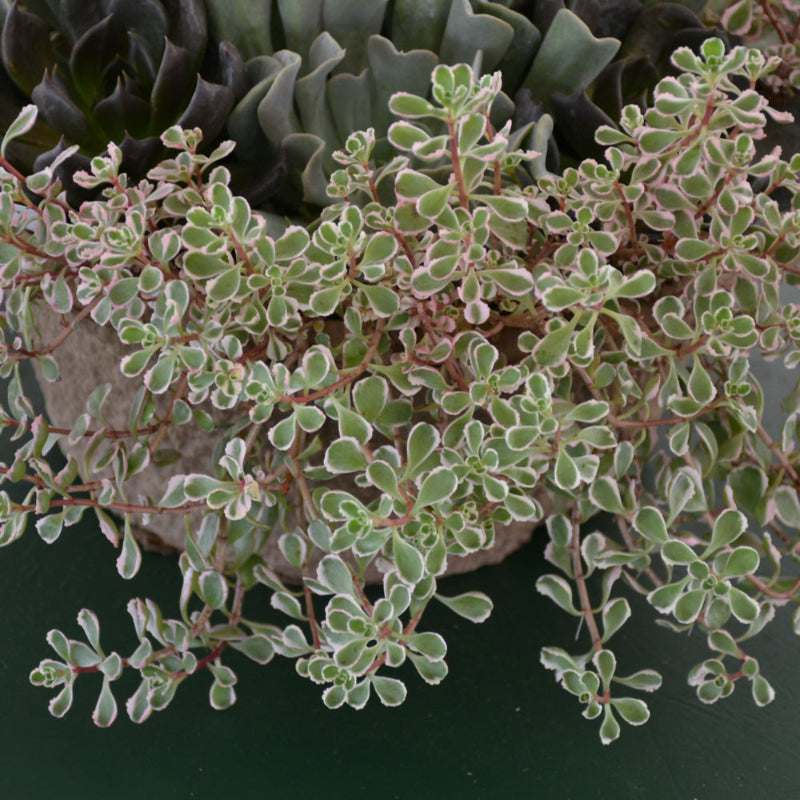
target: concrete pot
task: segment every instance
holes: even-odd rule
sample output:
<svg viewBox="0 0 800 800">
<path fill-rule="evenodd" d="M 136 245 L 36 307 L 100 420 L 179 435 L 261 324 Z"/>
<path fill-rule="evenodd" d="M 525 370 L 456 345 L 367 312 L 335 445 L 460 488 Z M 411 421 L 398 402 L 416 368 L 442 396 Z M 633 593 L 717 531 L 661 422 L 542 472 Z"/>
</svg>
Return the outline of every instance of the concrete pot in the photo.
<svg viewBox="0 0 800 800">
<path fill-rule="evenodd" d="M 112 429 L 127 429 L 129 414 L 140 379 L 126 378 L 119 369 L 120 360 L 130 348 L 122 344 L 113 328 L 101 327 L 88 319 L 83 321 L 53 354 L 59 364 L 61 377 L 57 383 L 48 383 L 37 373 L 51 426 L 70 428 L 78 416 L 85 412 L 88 396 L 101 383 L 110 383 L 112 388 L 103 408 Z M 190 423 L 180 427 L 168 429 L 160 447 L 174 450 L 181 454 L 177 461 L 165 467 L 152 466 L 125 482 L 130 503 L 142 503 L 146 497 L 158 502 L 171 476 L 182 473 L 213 473 L 212 453 L 220 434 L 204 432 Z M 495 543 L 491 550 L 480 551 L 461 557 L 449 557 L 447 574 L 461 573 L 499 562 L 528 541 L 533 533 L 531 523 L 514 523 L 498 528 Z M 167 552 L 178 552 L 184 548 L 184 516 L 166 513 L 158 515 L 133 515 L 132 520 L 136 537 L 146 548 Z M 281 530 L 270 537 L 262 554 L 272 568 L 286 580 L 297 581 L 301 574 L 284 559 L 277 545 Z M 52 340 L 63 330 L 63 323 L 55 313 L 43 308 L 38 323 L 44 342 Z M 73 446 L 63 441 L 62 449 L 81 464 L 88 442 L 81 440 Z M 364 490 L 357 488 L 352 481 L 343 477 L 326 485 L 364 496 Z M 223 425 L 227 414 L 209 406 L 203 408 Z M 368 579 L 374 582 L 382 579 L 376 568 L 370 567 Z M 550 505 L 542 491 L 535 494 L 548 513 Z M 81 475 L 84 480 L 94 480 L 111 474 L 106 472 L 101 475 Z M 190 516 L 191 523 L 197 525 L 202 517 L 199 512 Z M 289 529 L 295 526 L 293 515 L 288 514 Z"/>
</svg>

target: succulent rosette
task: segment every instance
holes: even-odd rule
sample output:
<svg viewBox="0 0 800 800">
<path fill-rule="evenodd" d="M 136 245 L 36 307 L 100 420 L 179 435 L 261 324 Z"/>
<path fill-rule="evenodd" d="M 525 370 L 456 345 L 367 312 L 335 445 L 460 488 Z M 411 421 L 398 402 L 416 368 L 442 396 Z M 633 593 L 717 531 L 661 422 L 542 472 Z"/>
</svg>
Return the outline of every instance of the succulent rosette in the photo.
<svg viewBox="0 0 800 800">
<path fill-rule="evenodd" d="M 562 159 L 571 161 L 589 157 L 601 160 L 604 148 L 595 142 L 595 132 L 603 125 L 618 126 L 625 105 L 637 104 L 643 111 L 652 100 L 654 89 L 659 80 L 675 72 L 671 62 L 671 54 L 680 47 L 688 47 L 697 53 L 705 39 L 719 37 L 728 48 L 732 38 L 715 24 L 707 25 L 699 18 L 707 0 L 685 0 L 681 2 L 650 2 L 646 0 L 573 0 L 529 0 L 514 4 L 517 10 L 530 18 L 541 29 L 547 29 L 555 14 L 564 7 L 571 9 L 597 38 L 613 37 L 621 43 L 612 61 L 606 65 L 591 84 L 579 87 L 577 91 L 557 92 L 544 103 L 554 119 L 555 133 Z"/>
<path fill-rule="evenodd" d="M 78 153 L 67 161 L 66 179 L 73 170 L 86 166 L 90 157 L 104 152 L 112 140 L 122 148 L 124 170 L 135 177 L 141 176 L 163 154 L 159 134 L 172 124 L 202 128 L 205 142 L 215 142 L 235 101 L 236 87 L 242 85 L 244 67 L 240 57 L 230 45 L 220 47 L 213 60 L 214 81 L 206 68 L 207 22 L 203 0 L 15 0 L 5 12 L 0 50 L 5 73 L 0 81 L 0 124 L 5 128 L 19 112 L 20 106 L 32 100 L 40 110 L 38 124 L 8 150 L 9 161 L 23 171 L 43 168 L 68 146 L 78 145 Z"/>
<path fill-rule="evenodd" d="M 220 0 L 206 0 L 212 36 L 233 43 L 247 60 L 249 89 L 228 118 L 228 133 L 253 160 L 251 171 L 257 181 L 264 154 L 284 167 L 288 180 L 273 197 L 278 207 L 292 211 L 306 203 L 315 208 L 330 203 L 325 187 L 336 166 L 332 156 L 353 130 L 371 127 L 377 135 L 374 157 L 380 162 L 387 156 L 388 100 L 396 91 L 428 92 L 430 73 L 437 64 L 470 63 L 479 74 L 501 71 L 504 90 L 492 109 L 492 121 L 498 128 L 510 118 L 513 122 L 512 143 L 541 153 L 528 167 L 535 178 L 587 156 L 602 156 L 593 134 L 600 125 L 615 125 L 626 103 L 646 104 L 655 85 L 670 70 L 669 57 L 677 46 L 698 47 L 703 40 L 720 32 L 704 26 L 693 10 L 679 3 L 644 4 L 638 0 L 571 2 L 544 0 L 512 3 L 507 0 L 382 0 L 368 4 L 338 0 L 264 0 L 235 4 Z"/>
<path fill-rule="evenodd" d="M 333 156 L 353 130 L 373 128 L 377 140 L 374 155 L 378 163 L 391 151 L 385 138 L 391 121 L 387 103 L 393 92 L 408 91 L 424 95 L 429 91 L 431 70 L 438 64 L 470 63 L 480 75 L 500 70 L 505 91 L 491 109 L 492 123 L 498 127 L 516 115 L 514 144 L 522 144 L 543 154 L 530 165 L 535 174 L 546 172 L 546 154 L 553 127 L 549 99 L 555 93 L 573 94 L 592 82 L 618 51 L 619 42 L 611 37 L 596 38 L 576 14 L 564 7 L 556 12 L 543 33 L 530 19 L 501 3 L 484 0 L 403 0 L 366 3 L 335 0 L 297 0 L 291 3 L 266 0 L 234 5 L 223 0 L 206 0 L 212 36 L 221 41 L 230 41 L 246 59 L 250 89 L 229 115 L 227 131 L 241 152 L 284 159 L 289 180 L 276 201 L 292 209 L 303 203 L 318 207 L 330 203 L 326 190 L 330 175 L 338 168 Z M 519 107 L 511 100 L 523 89 L 525 104 Z"/>
</svg>

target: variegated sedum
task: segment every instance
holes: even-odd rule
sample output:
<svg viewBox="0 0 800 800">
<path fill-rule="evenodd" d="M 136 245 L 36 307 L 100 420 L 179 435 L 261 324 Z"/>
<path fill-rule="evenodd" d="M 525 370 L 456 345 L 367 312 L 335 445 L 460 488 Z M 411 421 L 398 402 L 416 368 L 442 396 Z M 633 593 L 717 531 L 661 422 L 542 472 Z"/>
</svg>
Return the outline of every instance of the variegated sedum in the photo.
<svg viewBox="0 0 800 800">
<path fill-rule="evenodd" d="M 187 523 L 179 617 L 168 620 L 150 599 L 129 602 L 136 637 L 127 656 L 101 650 L 96 616 L 84 609 L 78 616 L 86 641 L 48 634 L 57 657 L 42 662 L 30 680 L 59 690 L 50 710 L 65 714 L 77 675 L 100 671 L 104 677 L 94 721 L 108 726 L 117 713 L 111 685 L 126 668 L 142 674 L 126 710 L 136 722 L 167 706 L 180 683 L 199 671 L 211 673 L 211 706 L 222 709 L 236 700 L 229 647 L 265 664 L 276 654 L 296 660 L 298 673 L 321 685 L 325 705 L 363 707 L 372 692 L 387 706 L 402 703 L 407 689 L 391 672 L 408 659 L 427 683 L 438 683 L 447 675 L 445 640 L 424 627 L 424 611 L 435 600 L 476 623 L 488 618 L 492 601 L 477 591 L 450 598 L 439 582 L 450 559 L 494 545 L 508 523 L 546 524 L 553 573 L 536 584 L 581 626 L 574 652 L 545 646 L 541 661 L 599 724 L 604 743 L 619 736 L 619 719 L 638 726 L 650 715 L 639 693 L 656 690 L 662 680 L 654 669 L 619 675 L 610 640 L 630 616 L 629 589 L 645 594 L 657 617 L 707 636 L 711 655 L 689 675 L 701 701 L 712 703 L 745 682 L 760 706 L 775 694 L 747 645 L 782 605 L 800 602 L 800 581 L 793 577 L 800 526 L 797 392 L 787 395 L 784 420 L 764 419 L 764 393 L 750 366 L 760 353 L 779 371 L 799 362 L 800 309 L 781 293 L 800 276 L 799 157 L 754 151 L 770 109 L 753 87 L 774 65 L 754 50 L 732 50 L 711 39 L 699 57 L 682 48 L 673 55 L 679 76 L 662 80 L 647 114 L 628 106 L 619 130 L 600 129 L 607 159 L 528 183 L 522 165 L 535 154 L 508 150 L 509 129 L 492 130 L 487 112 L 500 89 L 499 76 L 476 79 L 468 66 L 436 67 L 431 102 L 403 92 L 392 97 L 389 139 L 398 156 L 376 171 L 369 164 L 375 136 L 368 130 L 350 136 L 328 190 L 335 201 L 309 229 L 292 225 L 272 236 L 267 220 L 230 193 L 220 160 L 230 148 L 202 155 L 196 132 L 171 128 L 162 138 L 176 153 L 135 186 L 118 173 L 119 151 L 95 160 L 82 182 L 103 195 L 75 210 L 63 204 L 47 170 L 25 179 L 5 165 L 0 215 L 4 324 L 10 332 L 1 367 L 10 381 L 3 424 L 17 432 L 17 456 L 1 473 L 31 487 L 22 503 L 2 494 L 3 544 L 20 537 L 29 519 L 47 542 L 87 514 L 118 547 L 119 573 L 130 578 L 140 563 L 130 515 L 202 515 L 201 523 Z M 25 397 L 18 371 L 25 359 L 36 359 L 48 380 L 58 377 L 54 353 L 76 325 L 112 326 L 127 349 L 119 368 L 140 391 L 128 431 L 107 429 L 100 386 L 71 430 L 50 428 Z M 200 437 L 225 412 L 215 474 L 174 474 L 160 499 L 127 496 L 126 479 L 164 463 L 159 448 L 165 426 L 193 425 Z M 56 441 L 93 437 L 87 460 L 54 474 L 43 457 Z M 286 585 L 259 554 L 270 535 L 303 577 L 300 587 Z M 261 623 L 245 598 L 256 584 L 267 585 L 286 625 Z M 56 341 L 37 336 L 37 308 L 44 304 L 70 321 Z M 618 534 L 607 537 L 584 525 L 601 510 L 615 515 Z M 365 569 L 373 562 L 384 576 L 381 589 L 365 591 Z M 6 134 L 4 145 L 34 120 L 29 108 Z M 298 527 L 281 528 L 289 501 L 296 496 Z"/>
<path fill-rule="evenodd" d="M 776 66 L 763 80 L 761 89 L 775 104 L 789 102 L 800 88 L 800 4 L 797 0 L 707 0 L 703 15 L 710 24 L 720 24 L 724 29 L 757 47 L 766 55 L 776 59 Z"/>
</svg>

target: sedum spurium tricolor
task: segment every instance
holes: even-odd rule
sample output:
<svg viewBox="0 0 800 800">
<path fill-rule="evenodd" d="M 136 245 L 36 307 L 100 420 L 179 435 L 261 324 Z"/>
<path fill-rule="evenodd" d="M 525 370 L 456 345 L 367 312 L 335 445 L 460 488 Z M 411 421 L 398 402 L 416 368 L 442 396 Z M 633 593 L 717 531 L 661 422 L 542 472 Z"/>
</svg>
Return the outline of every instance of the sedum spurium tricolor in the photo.
<svg viewBox="0 0 800 800">
<path fill-rule="evenodd" d="M 141 684 L 125 705 L 137 723 L 169 704 L 181 682 L 202 670 L 210 673 L 213 708 L 234 703 L 236 674 L 223 660 L 231 648 L 262 664 L 279 655 L 297 660 L 297 672 L 322 686 L 325 705 L 363 707 L 373 692 L 387 706 L 402 703 L 407 688 L 391 671 L 410 660 L 422 679 L 436 685 L 447 675 L 445 639 L 421 628 L 425 610 L 435 600 L 476 623 L 488 618 L 493 604 L 479 591 L 448 598 L 438 585 L 450 559 L 493 546 L 507 523 L 547 524 L 547 557 L 558 572 L 540 577 L 536 587 L 576 620 L 586 640 L 570 650 L 545 646 L 541 661 L 599 723 L 603 743 L 650 716 L 641 694 L 660 687 L 656 669 L 620 675 L 610 641 L 632 612 L 621 585 L 640 593 L 676 630 L 697 629 L 706 634 L 712 655 L 690 673 L 700 701 L 713 702 L 747 682 L 759 706 L 775 695 L 747 642 L 774 618 L 776 607 L 800 601 L 800 583 L 792 575 L 800 527 L 797 392 L 788 395 L 777 430 L 763 421 L 764 393 L 750 365 L 757 353 L 790 370 L 800 361 L 800 308 L 779 295 L 800 276 L 800 205 L 797 196 L 800 155 L 755 154 L 768 115 L 781 120 L 754 87 L 776 65 L 758 52 L 709 40 L 699 56 L 684 48 L 673 55 L 680 73 L 659 83 L 651 109 L 626 108 L 619 129 L 600 129 L 607 157 L 531 183 L 523 163 L 536 154 L 513 150 L 509 126 L 494 131 L 488 113 L 500 89 L 499 75 L 476 79 L 469 66 L 436 67 L 430 100 L 403 92 L 392 97 L 388 139 L 397 156 L 372 168 L 373 131 L 351 135 L 328 188 L 334 202 L 313 225 L 272 232 L 266 219 L 229 191 L 222 160 L 230 145 L 202 155 L 197 131 L 167 130 L 162 141 L 177 152 L 135 185 L 119 172 L 120 154 L 113 146 L 76 180 L 103 193 L 77 210 L 65 204 L 49 168 L 26 178 L 2 161 L 0 279 L 8 337 L 1 363 L 10 388 L 2 423 L 15 432 L 18 451 L 2 475 L 31 488 L 21 503 L 0 494 L 3 545 L 21 536 L 29 519 L 48 542 L 91 513 L 118 550 L 117 566 L 126 579 L 140 566 L 130 516 L 202 513 L 202 523 L 187 525 L 178 618 L 166 618 L 152 600 L 130 600 L 135 649 L 126 657 L 101 649 L 97 617 L 85 609 L 78 615 L 85 642 L 52 630 L 47 639 L 57 654 L 32 672 L 33 683 L 59 689 L 50 711 L 66 714 L 77 676 L 98 671 L 104 677 L 94 721 L 108 726 L 118 713 L 112 684 L 126 669 L 140 672 Z M 140 390 L 129 430 L 111 430 L 103 421 L 107 385 L 98 386 L 71 430 L 50 427 L 24 394 L 18 368 L 34 358 L 49 381 L 58 378 L 57 349 L 74 325 L 111 326 L 128 349 L 119 367 Z M 162 498 L 137 503 L 124 492 L 127 478 L 170 460 L 159 448 L 164 426 L 194 425 L 202 436 L 216 410 L 227 413 L 215 474 L 174 474 Z M 60 440 L 93 437 L 87 461 L 54 472 L 43 456 Z M 281 553 L 303 576 L 301 586 L 287 585 L 259 554 L 268 536 L 280 537 Z M 260 623 L 246 606 L 247 592 L 264 584 L 287 624 Z M 56 341 L 37 336 L 35 307 L 43 304 L 71 321 Z M 604 535 L 584 525 L 601 510 L 616 517 L 618 535 Z M 30 107 L 6 133 L 3 146 L 34 122 Z M 366 591 L 364 575 L 371 562 L 383 573 L 382 586 Z M 291 496 L 302 524 L 281 530 Z"/>
</svg>

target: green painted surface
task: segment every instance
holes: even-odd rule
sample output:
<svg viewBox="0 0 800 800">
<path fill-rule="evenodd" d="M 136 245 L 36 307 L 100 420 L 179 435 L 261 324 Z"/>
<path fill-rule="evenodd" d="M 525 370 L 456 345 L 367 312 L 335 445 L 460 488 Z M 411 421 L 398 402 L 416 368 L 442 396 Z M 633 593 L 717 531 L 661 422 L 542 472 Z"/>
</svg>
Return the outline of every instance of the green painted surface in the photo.
<svg viewBox="0 0 800 800">
<path fill-rule="evenodd" d="M 133 642 L 124 603 L 132 596 L 154 596 L 170 614 L 180 575 L 171 558 L 148 554 L 139 577 L 124 586 L 115 574 L 111 547 L 87 525 L 69 531 L 62 541 L 48 547 L 31 534 L 4 551 L 0 560 L 0 601 L 4 610 L 0 667 L 2 682 L 2 742 L 0 764 L 5 798 L 15 800 L 47 798 L 217 798 L 247 795 L 274 798 L 336 797 L 425 798 L 499 798 L 719 800 L 763 793 L 774 800 L 800 797 L 800 774 L 794 740 L 800 709 L 794 679 L 800 643 L 780 622 L 768 630 L 757 652 L 779 694 L 772 706 L 758 711 L 743 691 L 712 708 L 700 706 L 683 680 L 686 669 L 704 654 L 703 644 L 633 620 L 619 637 L 618 654 L 627 671 L 647 666 L 661 666 L 666 684 L 650 703 L 654 718 L 640 730 L 625 729 L 619 742 L 606 749 L 597 741 L 596 724 L 581 719 L 578 705 L 537 662 L 540 645 L 569 642 L 569 621 L 533 589 L 535 577 L 545 566 L 536 543 L 498 567 L 448 581 L 448 592 L 477 588 L 492 595 L 497 607 L 490 621 L 477 627 L 437 609 L 429 624 L 444 633 L 450 644 L 450 675 L 440 687 L 428 687 L 409 674 L 409 700 L 395 711 L 372 703 L 365 711 L 326 711 L 316 687 L 298 678 L 289 662 L 277 661 L 264 668 L 239 660 L 238 705 L 226 712 L 213 712 L 205 701 L 210 681 L 202 675 L 183 686 L 172 706 L 140 727 L 121 717 L 110 730 L 97 730 L 89 719 L 100 680 L 88 675 L 77 686 L 75 706 L 64 720 L 51 719 L 46 708 L 48 692 L 28 685 L 27 673 L 49 651 L 43 639 L 50 626 L 77 637 L 76 612 L 85 605 L 100 614 L 105 646 L 127 651 Z"/>
</svg>

